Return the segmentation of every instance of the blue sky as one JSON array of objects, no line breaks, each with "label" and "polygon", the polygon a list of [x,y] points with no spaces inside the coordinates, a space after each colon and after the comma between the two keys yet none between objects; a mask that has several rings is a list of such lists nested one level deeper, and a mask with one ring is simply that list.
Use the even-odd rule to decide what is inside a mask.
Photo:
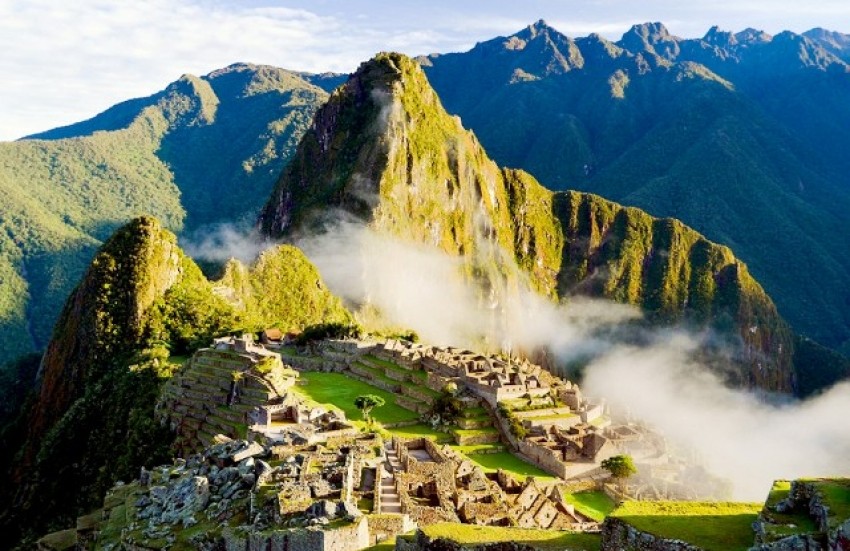
[{"label": "blue sky", "polygon": [[410,54],[467,50],[477,42],[516,31],[541,18],[569,36],[582,36],[594,32],[616,39],[635,22],[663,21],[674,34],[685,37],[702,36],[712,24],[733,32],[751,26],[773,33],[786,29],[799,32],[818,26],[850,33],[850,3],[845,0],[819,0],[814,4],[793,0],[693,0],[689,2],[662,0],[592,0],[454,1],[262,0],[226,1],[222,0],[1,0],[0,17],[0,141],[88,118],[118,101],[154,93],[185,72],[200,75],[238,61],[270,64],[297,70],[348,72],[380,50],[395,50]]}]

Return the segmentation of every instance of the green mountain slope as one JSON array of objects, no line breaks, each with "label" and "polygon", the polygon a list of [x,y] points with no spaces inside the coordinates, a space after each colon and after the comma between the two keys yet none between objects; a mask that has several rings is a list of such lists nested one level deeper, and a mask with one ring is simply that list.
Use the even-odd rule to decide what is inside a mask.
[{"label": "green mountain slope", "polygon": [[839,347],[850,340],[850,236],[844,228],[850,201],[848,170],[850,67],[840,59],[846,36],[814,31],[802,36],[784,32],[774,37],[751,29],[735,34],[712,29],[701,40],[673,37],[660,23],[636,25],[616,44],[596,35],[571,39],[541,21],[511,36],[480,43],[468,52],[430,56],[419,60],[449,112],[459,115],[498,163],[526,169],[552,189],[580,189],[641,208],[656,216],[676,217],[714,241],[729,245],[749,266],[795,329],[829,346]]},{"label": "green mountain slope", "polygon": [[4,197],[0,212],[0,364],[28,351],[44,349],[64,299],[79,279],[99,244],[117,227],[138,214],[151,214],[162,220],[171,230],[190,233],[209,224],[253,219],[319,105],[341,78],[333,75],[307,75],[269,67],[237,64],[201,77],[186,75],[154,96],[123,102],[88,121],[0,145],[0,192]]},{"label": "green mountain slope", "polygon": [[[250,269],[232,262],[223,281],[211,283],[177,245],[176,236],[151,217],[139,217],[122,227],[102,245],[80,283],[68,299],[40,364],[37,391],[29,396],[16,421],[0,429],[7,452],[0,462],[2,481],[0,485],[0,529],[5,535],[37,533],[69,522],[97,500],[116,480],[133,478],[141,465],[152,465],[169,458],[172,435],[158,423],[153,411],[163,384],[180,366],[169,361],[170,356],[185,356],[220,334],[236,331],[254,331],[273,325],[288,331],[300,331],[309,326],[328,322],[347,323],[353,318],[326,289],[314,268],[299,250],[286,246],[269,250]],[[20,372],[29,370],[22,362]]]},{"label": "green mountain slope", "polygon": [[[578,294],[606,297],[641,306],[660,321],[681,320],[718,327],[733,335],[743,344],[739,384],[784,391],[792,390],[792,334],[767,295],[729,249],[712,243],[679,222],[654,218],[639,210],[626,208],[593,195],[572,192],[552,193],[525,172],[499,168],[486,154],[473,134],[445,112],[419,65],[399,54],[382,54],[362,66],[319,112],[261,215],[259,223],[264,233],[277,237],[322,221],[329,206],[341,208],[368,221],[374,229],[408,241],[431,244],[449,253],[468,257],[467,273],[495,291],[514,261],[528,272],[537,291],[556,299]],[[494,252],[494,248],[507,252],[508,260]]]}]

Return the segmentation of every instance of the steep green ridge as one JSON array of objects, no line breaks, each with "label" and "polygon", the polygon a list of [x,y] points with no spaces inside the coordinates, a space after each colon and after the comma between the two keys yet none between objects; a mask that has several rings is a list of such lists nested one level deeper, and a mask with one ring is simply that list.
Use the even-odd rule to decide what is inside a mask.
[{"label": "steep green ridge", "polygon": [[850,242],[845,222],[850,203],[850,158],[846,154],[850,138],[848,36],[816,29],[802,36],[785,32],[774,37],[751,29],[733,35],[713,28],[702,39],[682,39],[671,35],[660,23],[637,24],[616,44],[597,35],[572,39],[540,21],[513,35],[482,42],[466,53],[435,55],[419,59],[449,113],[458,114],[499,164],[526,169],[552,190],[579,189],[638,207],[653,215],[678,218],[712,240],[730,246],[748,265],[798,332],[831,347],[850,346]]},{"label": "steep green ridge", "polygon": [[201,77],[186,75],[151,97],[126,101],[87,121],[39,134],[20,141],[0,144],[0,241],[0,363],[45,347],[64,300],[83,273],[99,244],[115,229],[133,217],[146,213],[158,217],[170,230],[190,233],[209,224],[253,219],[316,111],[341,78],[334,75],[307,75],[264,66],[237,64]]},{"label": "steep green ridge", "polygon": [[260,217],[261,230],[277,238],[320,221],[329,207],[337,207],[368,220],[376,230],[414,242],[429,243],[449,253],[467,256],[469,274],[497,291],[514,261],[526,271],[537,290],[555,299],[577,294],[600,296],[639,305],[660,321],[683,320],[700,325],[710,324],[736,336],[741,342],[742,366],[737,383],[782,391],[792,390],[792,335],[767,295],[729,249],[712,243],[677,221],[656,219],[637,209],[623,207],[596,196],[574,192],[552,193],[525,172],[498,168],[488,157],[472,133],[462,128],[460,121],[446,113],[418,64],[399,54],[381,54],[361,67],[318,113]]},{"label": "steep green ridge", "polygon": [[322,323],[336,323],[349,324],[353,322],[352,316],[342,305],[340,299],[330,293],[324,285],[317,270],[300,250],[290,245],[282,245],[264,252],[250,268],[233,259],[227,263],[223,277],[215,283],[216,292],[230,302],[243,318],[243,324],[257,331],[270,327],[276,327],[285,332],[299,332],[311,325]]},{"label": "steep green ridge", "polygon": [[323,286],[314,267],[297,250],[287,247],[265,253],[255,269],[242,273],[248,285],[264,286],[262,295],[228,289],[227,282],[211,284],[177,245],[177,238],[152,217],[140,217],[123,226],[102,246],[82,280],[67,301],[41,363],[38,389],[23,406],[16,421],[0,430],[11,463],[3,460],[3,482],[0,486],[0,532],[28,536],[72,521],[74,517],[93,505],[117,479],[132,480],[141,465],[152,465],[170,458],[172,434],[156,420],[154,409],[164,383],[180,365],[168,362],[171,355],[185,356],[224,332],[252,330],[276,324],[290,330],[324,322],[349,320],[350,316]]}]

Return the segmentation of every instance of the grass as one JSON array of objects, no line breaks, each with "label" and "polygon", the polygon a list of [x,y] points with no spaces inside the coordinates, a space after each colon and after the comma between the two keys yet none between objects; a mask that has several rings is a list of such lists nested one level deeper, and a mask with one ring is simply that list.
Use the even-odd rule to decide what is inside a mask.
[{"label": "grass", "polygon": [[744,551],[753,545],[754,537],[752,526],[762,508],[761,503],[692,502],[667,502],[627,501],[610,514],[611,516],[621,519],[639,530],[667,539],[678,539],[703,548],[707,551]]},{"label": "grass", "polygon": [[392,435],[405,438],[410,438],[427,437],[439,443],[448,443],[453,441],[451,435],[446,433],[435,430],[428,425],[423,423],[400,427],[387,428],[386,430]]},{"label": "grass", "polygon": [[392,537],[378,544],[366,548],[362,551],[392,551],[395,549],[396,537]]},{"label": "grass", "polygon": [[458,452],[466,455],[487,454],[505,451],[505,446],[502,444],[475,444],[473,445],[452,445],[451,448]]},{"label": "grass", "polygon": [[395,395],[339,373],[311,372],[302,372],[301,377],[307,384],[293,387],[295,391],[318,403],[327,407],[332,407],[343,411],[348,419],[354,421],[364,421],[361,413],[354,405],[355,398],[364,394],[373,394],[379,396],[385,400],[385,405],[373,409],[371,413],[373,419],[383,424],[410,421],[418,419],[418,414],[394,403]]},{"label": "grass", "polygon": [[569,494],[564,494],[564,500],[569,504],[573,505],[576,511],[598,522],[602,522],[616,507],[616,503],[608,495],[601,491],[588,491]]},{"label": "grass", "polygon": [[168,357],[168,362],[178,366],[183,366],[190,356],[184,355],[173,355]]},{"label": "grass", "polygon": [[520,544],[525,544],[541,551],[594,551],[600,549],[600,539],[598,535],[548,530],[482,526],[453,523],[437,523],[421,529],[431,539],[446,539],[462,545],[477,545],[500,542],[514,542]]},{"label": "grass", "polygon": [[829,507],[829,524],[831,529],[850,518],[850,479],[821,479],[812,481],[815,487],[820,491],[823,496],[825,504]]},{"label": "grass", "polygon": [[495,453],[484,454],[480,453],[474,454],[466,454],[460,450],[466,446],[453,446],[453,449],[462,453],[471,461],[481,467],[484,472],[496,472],[499,468],[510,473],[523,480],[530,476],[548,480],[555,480],[554,476],[506,451]]},{"label": "grass", "polygon": [[497,429],[493,427],[482,427],[484,428],[468,429],[452,429],[452,432],[456,434],[461,437],[470,437],[474,436],[487,435],[491,434],[498,433]]},{"label": "grass", "polygon": [[765,505],[765,514],[772,522],[764,526],[769,540],[774,541],[791,535],[813,533],[818,531],[816,524],[805,510],[795,511],[787,513],[777,513],[774,508],[776,504],[787,498],[790,492],[791,482],[784,480],[774,482]]}]

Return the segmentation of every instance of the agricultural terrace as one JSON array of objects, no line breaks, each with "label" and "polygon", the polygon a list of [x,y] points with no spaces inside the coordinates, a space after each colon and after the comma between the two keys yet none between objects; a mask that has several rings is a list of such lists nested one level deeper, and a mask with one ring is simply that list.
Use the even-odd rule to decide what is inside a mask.
[{"label": "agricultural terrace", "polygon": [[429,539],[443,539],[455,542],[462,545],[481,545],[492,543],[511,541],[520,544],[524,544],[541,551],[597,551],[600,547],[601,541],[599,535],[593,534],[564,532],[564,531],[485,526],[453,523],[438,523],[421,529]]},{"label": "agricultural terrace", "polygon": [[757,518],[764,504],[756,503],[641,501],[626,501],[610,515],[622,520],[640,531],[652,534],[662,538],[682,540],[709,551],[743,551],[752,547],[754,535],[752,529],[752,524]]}]

